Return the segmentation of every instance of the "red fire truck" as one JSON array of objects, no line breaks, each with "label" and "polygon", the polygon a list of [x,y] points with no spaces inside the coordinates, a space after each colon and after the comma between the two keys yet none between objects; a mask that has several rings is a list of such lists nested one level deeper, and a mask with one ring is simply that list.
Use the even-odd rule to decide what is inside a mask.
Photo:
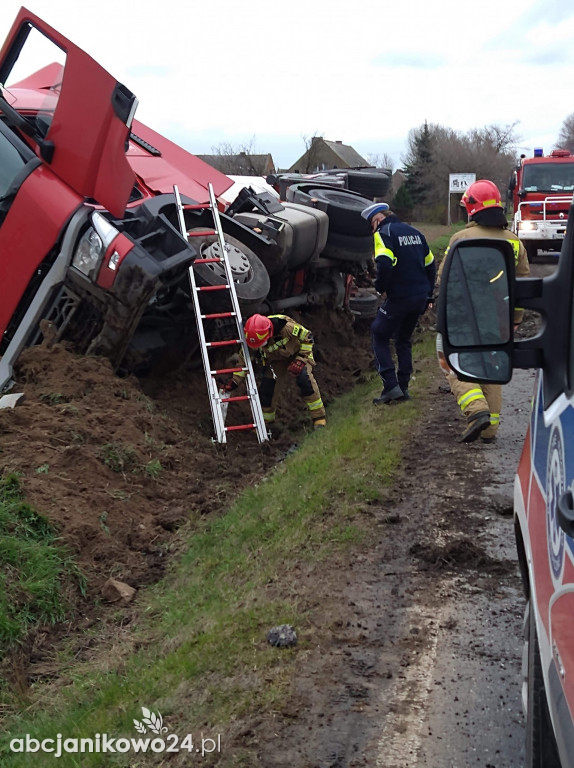
[{"label": "red fire truck", "polygon": [[523,154],[510,180],[508,190],[508,198],[512,199],[514,214],[512,229],[524,244],[530,261],[535,257],[539,249],[559,253],[562,247],[568,214],[574,191],[574,156],[567,149],[555,149],[548,156],[544,156],[542,149],[535,149],[533,157],[528,158]]}]

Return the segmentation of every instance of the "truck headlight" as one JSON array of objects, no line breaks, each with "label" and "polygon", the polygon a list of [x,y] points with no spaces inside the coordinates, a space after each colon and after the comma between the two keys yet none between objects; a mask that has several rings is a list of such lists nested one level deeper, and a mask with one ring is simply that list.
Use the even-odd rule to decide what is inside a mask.
[{"label": "truck headlight", "polygon": [[538,229],[538,225],[536,222],[528,221],[523,221],[519,223],[519,229],[522,231],[533,231]]},{"label": "truck headlight", "polygon": [[81,238],[76,249],[72,262],[73,266],[88,277],[95,275],[108,248],[119,233],[119,231],[114,227],[98,212],[94,212],[92,216],[92,226],[88,228]]}]

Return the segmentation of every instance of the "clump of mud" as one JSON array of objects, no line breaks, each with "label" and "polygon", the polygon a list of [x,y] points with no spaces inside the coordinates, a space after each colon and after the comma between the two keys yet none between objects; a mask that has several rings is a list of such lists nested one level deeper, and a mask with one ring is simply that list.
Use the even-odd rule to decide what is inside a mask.
[{"label": "clump of mud", "polygon": [[490,557],[483,548],[468,538],[461,537],[442,543],[414,543],[410,549],[410,553],[418,558],[435,570],[440,571],[469,570],[478,571],[485,573],[501,575],[508,574],[514,571],[514,564]]}]

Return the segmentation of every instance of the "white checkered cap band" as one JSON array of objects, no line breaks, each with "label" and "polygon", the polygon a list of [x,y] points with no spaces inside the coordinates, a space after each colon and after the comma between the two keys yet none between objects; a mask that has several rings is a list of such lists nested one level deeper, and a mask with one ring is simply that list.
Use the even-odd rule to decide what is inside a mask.
[{"label": "white checkered cap band", "polygon": [[389,209],[389,205],[386,203],[376,203],[366,207],[361,213],[361,216],[368,221],[370,220],[372,216],[378,213],[390,210]]}]

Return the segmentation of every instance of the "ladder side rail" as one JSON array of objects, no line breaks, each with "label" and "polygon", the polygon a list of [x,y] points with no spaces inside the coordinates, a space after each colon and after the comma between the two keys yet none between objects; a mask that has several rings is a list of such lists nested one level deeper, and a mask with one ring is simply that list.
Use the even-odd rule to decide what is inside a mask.
[{"label": "ladder side rail", "polygon": [[241,312],[233,278],[227,256],[227,252],[219,213],[212,186],[209,182],[208,191],[215,229],[218,239],[224,268],[230,292],[232,307],[235,313],[243,356],[247,370],[246,377],[246,385],[259,442],[268,441],[268,433],[262,411],[253,367],[250,352],[245,337]]},{"label": "ladder side rail", "polygon": [[[216,438],[219,443],[226,443],[226,433],[223,415],[220,407],[219,396],[215,382],[210,372],[211,366],[205,335],[199,298],[199,290],[196,283],[193,263],[188,269],[192,297],[196,318],[196,322],[200,343],[200,347],[209,397],[209,402],[216,434]],[[187,233],[180,194],[177,185],[173,187],[179,224],[182,236],[187,242]]]}]

